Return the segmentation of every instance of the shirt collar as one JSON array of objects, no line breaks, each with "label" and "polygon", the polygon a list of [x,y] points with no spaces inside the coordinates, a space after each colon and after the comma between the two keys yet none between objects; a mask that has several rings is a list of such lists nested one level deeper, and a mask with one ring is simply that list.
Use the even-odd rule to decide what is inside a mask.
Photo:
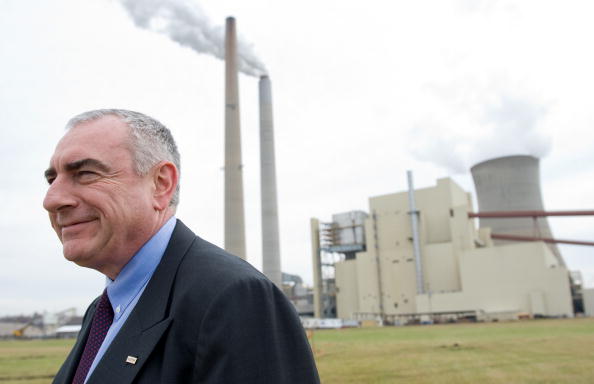
[{"label": "shirt collar", "polygon": [[160,229],[157,233],[150,238],[123,268],[115,279],[106,278],[106,283],[108,295],[114,312],[114,321],[116,321],[125,313],[128,306],[136,297],[151,277],[159,263],[169,242],[176,223],[176,219],[173,215]]}]

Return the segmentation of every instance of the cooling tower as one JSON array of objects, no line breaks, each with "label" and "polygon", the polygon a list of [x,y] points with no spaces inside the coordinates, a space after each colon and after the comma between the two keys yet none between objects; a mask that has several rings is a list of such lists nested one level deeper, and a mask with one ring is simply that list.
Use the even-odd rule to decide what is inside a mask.
[{"label": "cooling tower", "polygon": [[[539,159],[531,156],[520,155],[502,157],[489,160],[477,164],[471,168],[480,212],[505,211],[544,211],[540,183]],[[537,219],[529,218],[480,218],[480,227],[490,227],[493,234],[508,234],[534,237],[553,238],[546,216]],[[555,244],[547,244],[561,264],[565,265],[559,250]],[[494,240],[496,244],[505,244],[510,242],[503,240]]]},{"label": "cooling tower", "polygon": [[282,290],[282,278],[280,256],[279,228],[277,194],[274,139],[273,118],[271,87],[271,83],[268,76],[261,76],[259,83],[260,125],[260,150],[261,172],[261,205],[262,227],[262,239],[263,273]]},{"label": "cooling tower", "polygon": [[237,39],[236,34],[235,19],[229,16],[226,20],[225,49],[225,164],[224,168],[225,180],[225,200],[224,205],[225,217],[224,246],[227,251],[246,260],[245,231],[243,185],[241,153],[240,117],[239,109]]}]

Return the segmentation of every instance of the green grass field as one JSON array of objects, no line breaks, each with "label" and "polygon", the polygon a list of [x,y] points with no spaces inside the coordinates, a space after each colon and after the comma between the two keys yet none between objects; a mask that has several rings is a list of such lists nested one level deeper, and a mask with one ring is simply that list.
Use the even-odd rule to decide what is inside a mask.
[{"label": "green grass field", "polygon": [[[323,383],[551,383],[594,383],[594,319],[572,319],[568,320],[542,320],[502,323],[488,323],[331,330],[314,331],[312,341],[321,378]],[[49,340],[45,341],[0,341],[0,384],[32,384],[49,383],[72,345],[72,340]]]},{"label": "green grass field", "polygon": [[25,340],[11,340],[7,341],[0,341],[0,384],[42,384],[51,383],[52,379],[70,350],[74,340],[45,340],[41,341],[37,340],[33,341]]},{"label": "green grass field", "polygon": [[594,319],[573,319],[569,320],[541,320],[505,323],[483,323],[339,330],[333,331],[317,331],[312,338],[321,377],[324,383],[536,383],[594,383]]}]

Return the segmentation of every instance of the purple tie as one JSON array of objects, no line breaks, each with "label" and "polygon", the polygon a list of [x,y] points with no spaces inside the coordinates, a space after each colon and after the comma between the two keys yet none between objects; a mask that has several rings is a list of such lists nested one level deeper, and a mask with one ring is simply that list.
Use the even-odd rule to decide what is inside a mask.
[{"label": "purple tie", "polygon": [[97,305],[90,331],[85,347],[84,351],[78,365],[72,384],[83,384],[95,357],[113,321],[114,313],[106,291],[105,289]]}]

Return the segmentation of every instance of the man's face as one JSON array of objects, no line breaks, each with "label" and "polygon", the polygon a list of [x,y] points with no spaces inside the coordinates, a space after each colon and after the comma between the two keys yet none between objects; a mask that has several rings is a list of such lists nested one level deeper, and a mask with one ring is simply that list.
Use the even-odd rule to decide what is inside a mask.
[{"label": "man's face", "polygon": [[81,124],[68,131],[58,144],[50,161],[50,166],[46,172],[46,177],[50,185],[43,203],[44,207],[49,213],[51,224],[63,245],[63,250],[65,258],[79,265],[104,271],[112,266],[122,267],[150,236],[153,215],[151,173],[146,176],[138,176],[134,170],[127,125],[114,116],[107,116],[97,120]]}]

